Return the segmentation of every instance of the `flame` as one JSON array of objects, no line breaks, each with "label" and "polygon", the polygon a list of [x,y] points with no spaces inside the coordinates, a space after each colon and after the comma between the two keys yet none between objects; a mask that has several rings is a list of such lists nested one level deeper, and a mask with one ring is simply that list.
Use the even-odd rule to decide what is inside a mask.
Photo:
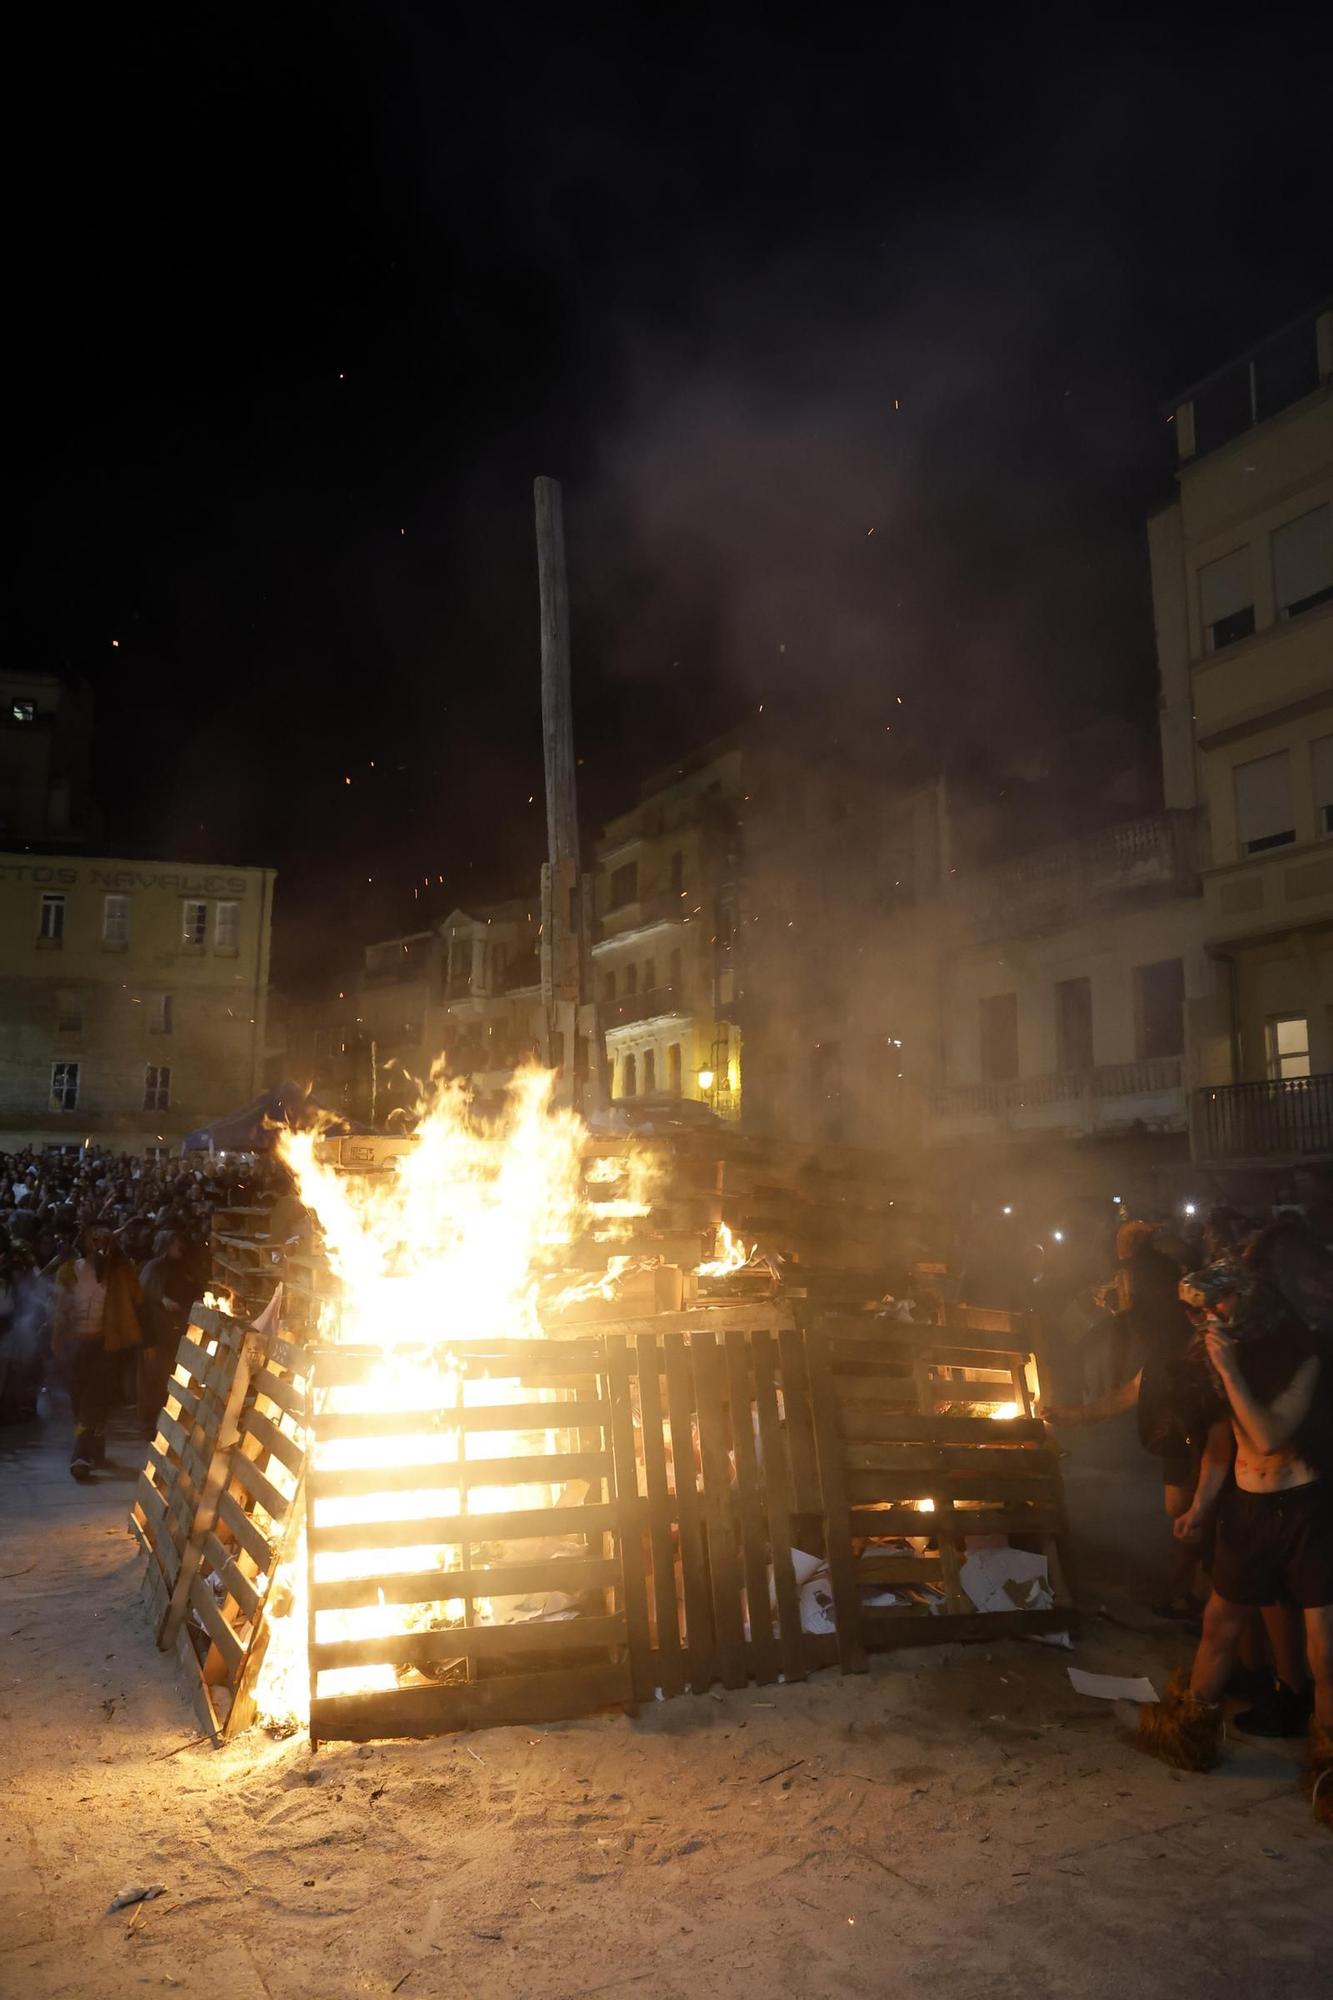
[{"label": "flame", "polygon": [[[319,1405],[325,1414],[372,1417],[378,1412],[421,1413],[420,1430],[320,1439],[311,1462],[318,1472],[386,1470],[385,1491],[322,1496],[315,1502],[321,1526],[490,1514],[552,1505],[560,1489],[542,1480],[482,1487],[469,1481],[460,1454],[459,1408],[554,1399],[554,1393],[463,1372],[448,1342],[543,1337],[537,1306],[541,1279],[566,1261],[575,1237],[602,1208],[585,1194],[581,1159],[586,1130],[574,1112],[552,1106],[553,1074],[534,1068],[518,1075],[498,1116],[482,1116],[462,1083],[434,1075],[418,1109],[413,1146],[395,1157],[388,1172],[347,1175],[319,1157],[317,1134],[284,1133],[278,1147],[323,1232],[327,1259],[342,1288],[341,1308],[326,1335],[382,1355],[361,1384],[325,1388]],[[320,1583],[438,1572],[439,1586],[417,1603],[377,1603],[316,1614],[316,1640],[380,1638],[462,1625],[467,1607],[448,1582],[461,1550],[422,1544],[315,1554],[315,1576]],[[268,1646],[255,1689],[259,1719],[274,1728],[298,1728],[309,1716],[307,1557],[303,1540],[278,1572],[269,1598],[291,1609],[269,1619]],[[398,1684],[398,1669],[384,1663],[320,1671],[320,1696],[389,1689]],[[544,1431],[483,1433],[486,1459],[553,1453],[557,1435]],[[471,1623],[504,1622],[493,1602],[473,1598]],[[387,1472],[417,1467],[420,1483],[404,1493]],[[401,1545],[401,1529],[385,1538]],[[630,1206],[633,1189],[616,1205]]]},{"label": "flame", "polygon": [[753,1247],[748,1247],[736,1237],[725,1222],[720,1222],[717,1229],[713,1258],[696,1265],[696,1275],[708,1277],[723,1277],[735,1274],[747,1266],[753,1254]]},{"label": "flame", "polygon": [[1011,1402],[996,1405],[988,1412],[992,1420],[1007,1421],[1019,1418],[1023,1414],[1021,1406],[1016,1402]]},{"label": "flame", "polygon": [[212,1290],[205,1290],[202,1301],[205,1307],[219,1312],[226,1316],[235,1316],[234,1302],[230,1296],[224,1293]]}]

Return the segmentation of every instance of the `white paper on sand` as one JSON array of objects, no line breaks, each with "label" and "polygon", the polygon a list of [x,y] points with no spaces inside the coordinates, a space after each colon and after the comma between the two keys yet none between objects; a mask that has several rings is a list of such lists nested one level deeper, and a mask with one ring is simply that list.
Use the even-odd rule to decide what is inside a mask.
[{"label": "white paper on sand", "polygon": [[1151,1681],[1146,1676],[1134,1677],[1099,1674],[1071,1666],[1067,1670],[1075,1691],[1088,1696],[1109,1700],[1127,1700],[1137,1703],[1157,1702],[1158,1697]]}]

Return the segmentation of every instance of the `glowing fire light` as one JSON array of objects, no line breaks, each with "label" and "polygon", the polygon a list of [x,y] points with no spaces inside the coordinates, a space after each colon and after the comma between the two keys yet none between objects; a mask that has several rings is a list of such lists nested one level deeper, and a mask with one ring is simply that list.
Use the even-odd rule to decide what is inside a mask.
[{"label": "glowing fire light", "polygon": [[725,1277],[745,1269],[754,1252],[736,1237],[726,1223],[722,1221],[717,1228],[713,1258],[702,1262],[695,1267],[697,1275],[712,1278]]},{"label": "glowing fire light", "polygon": [[[360,1385],[327,1387],[321,1404],[327,1414],[367,1419],[379,1411],[422,1412],[420,1433],[346,1436],[319,1441],[313,1464],[325,1472],[385,1472],[385,1490],[322,1496],[316,1503],[323,1525],[437,1519],[465,1511],[474,1516],[551,1505],[556,1488],[528,1477],[512,1486],[478,1487],[459,1471],[460,1431],[448,1421],[451,1408],[546,1399],[529,1385],[461,1377],[448,1342],[543,1337],[537,1306],[540,1279],[565,1261],[576,1234],[604,1208],[584,1196],[581,1166],[585,1128],[573,1112],[552,1107],[553,1075],[535,1068],[517,1076],[501,1114],[483,1119],[462,1083],[433,1076],[415,1127],[415,1143],[383,1173],[344,1175],[320,1157],[317,1134],[284,1133],[278,1147],[323,1231],[329,1265],[343,1286],[336,1340],[378,1350],[383,1358]],[[460,1552],[426,1544],[316,1554],[319,1582],[439,1572],[439,1590],[418,1603],[368,1605],[316,1614],[317,1640],[372,1639],[458,1624],[465,1609],[447,1583]],[[289,1616],[274,1616],[256,1694],[260,1720],[290,1729],[308,1715],[306,1554],[302,1545],[276,1576],[269,1599],[291,1604]],[[320,1696],[392,1688],[397,1670],[384,1664],[321,1671]],[[488,1432],[486,1457],[543,1456],[554,1448],[551,1432]],[[605,1206],[623,1215],[641,1214],[631,1176],[628,1196]],[[402,1469],[418,1468],[420,1485],[401,1491]],[[494,1607],[474,1598],[474,1618],[489,1623]]]}]

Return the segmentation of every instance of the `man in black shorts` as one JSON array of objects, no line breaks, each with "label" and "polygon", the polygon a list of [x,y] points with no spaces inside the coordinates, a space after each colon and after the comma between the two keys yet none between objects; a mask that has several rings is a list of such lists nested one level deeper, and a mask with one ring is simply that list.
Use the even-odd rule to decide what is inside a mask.
[{"label": "man in black shorts", "polygon": [[1212,1574],[1213,1590],[1204,1614],[1202,1636],[1188,1680],[1173,1684],[1165,1701],[1142,1709],[1137,1732],[1143,1747],[1184,1768],[1209,1769],[1220,1757],[1223,1691],[1232,1671],[1243,1632],[1254,1610],[1286,1599],[1301,1609],[1315,1693],[1308,1770],[1317,1817],[1333,1827],[1333,1430],[1327,1358],[1266,1281],[1241,1267],[1230,1268],[1206,1303],[1206,1350],[1227,1407],[1235,1444],[1233,1476],[1218,1506]]}]

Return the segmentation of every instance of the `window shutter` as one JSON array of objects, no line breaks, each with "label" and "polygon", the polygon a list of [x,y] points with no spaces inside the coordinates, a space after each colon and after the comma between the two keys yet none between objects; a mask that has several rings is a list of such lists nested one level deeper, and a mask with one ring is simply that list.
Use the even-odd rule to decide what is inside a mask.
[{"label": "window shutter", "polygon": [[1325,503],[1277,529],[1272,538],[1276,598],[1279,615],[1289,615],[1294,607],[1308,607],[1333,591],[1333,505]]},{"label": "window shutter", "polygon": [[1202,621],[1205,627],[1210,627],[1249,607],[1253,602],[1249,547],[1242,547],[1200,569],[1199,578]]},{"label": "window shutter", "polygon": [[1260,844],[1279,844],[1294,837],[1294,828],[1289,753],[1285,750],[1235,767],[1234,775],[1238,842],[1243,850],[1251,850]]}]

